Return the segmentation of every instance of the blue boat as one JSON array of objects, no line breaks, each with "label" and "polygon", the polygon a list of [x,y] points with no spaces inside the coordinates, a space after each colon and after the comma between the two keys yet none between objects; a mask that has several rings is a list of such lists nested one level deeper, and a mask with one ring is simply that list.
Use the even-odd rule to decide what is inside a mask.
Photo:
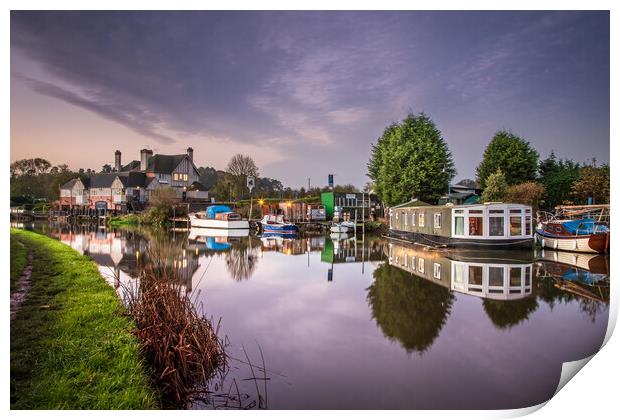
[{"label": "blue boat", "polygon": [[265,215],[261,221],[261,226],[263,234],[278,234],[295,235],[299,232],[299,228],[294,224],[285,222],[282,215]]}]

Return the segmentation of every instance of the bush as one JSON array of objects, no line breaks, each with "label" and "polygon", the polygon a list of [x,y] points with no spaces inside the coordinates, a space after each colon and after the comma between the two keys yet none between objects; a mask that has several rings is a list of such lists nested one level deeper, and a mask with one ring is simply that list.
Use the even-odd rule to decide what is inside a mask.
[{"label": "bush", "polygon": [[545,189],[543,185],[537,182],[526,182],[509,187],[506,193],[505,200],[509,202],[529,205],[536,209],[539,207],[539,202],[545,191]]}]

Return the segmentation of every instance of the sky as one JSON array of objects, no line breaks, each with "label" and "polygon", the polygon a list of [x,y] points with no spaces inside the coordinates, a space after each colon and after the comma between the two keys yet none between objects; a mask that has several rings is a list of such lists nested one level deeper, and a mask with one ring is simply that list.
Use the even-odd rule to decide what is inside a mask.
[{"label": "sky", "polygon": [[43,156],[53,163],[99,170],[104,163],[114,164],[114,150],[121,150],[123,164],[139,158],[139,150],[146,147],[163,154],[179,154],[193,146],[195,164],[223,169],[236,152],[253,156],[263,176],[275,178],[292,187],[327,185],[327,174],[334,174],[336,183],[364,186],[371,147],[390,123],[404,119],[408,113],[425,113],[436,123],[452,153],[459,179],[473,178],[485,147],[497,130],[507,129],[529,141],[544,158],[553,150],[557,156],[582,161],[593,159],[609,163],[610,127],[609,12],[432,12],[410,11],[388,12],[232,12],[214,11],[192,12],[35,12],[11,11],[11,160]]}]

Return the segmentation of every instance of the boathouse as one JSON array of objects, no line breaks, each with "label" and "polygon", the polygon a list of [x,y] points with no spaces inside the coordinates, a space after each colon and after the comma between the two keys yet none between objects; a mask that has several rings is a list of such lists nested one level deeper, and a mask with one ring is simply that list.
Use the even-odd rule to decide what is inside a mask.
[{"label": "boathouse", "polygon": [[389,225],[391,235],[403,239],[427,245],[438,246],[469,247],[506,247],[513,248],[531,247],[533,243],[532,218],[532,207],[520,204],[504,203],[489,203],[469,205],[454,205],[450,204],[435,206],[415,199],[409,202],[393,207],[389,211]]},{"label": "boathouse", "polygon": [[339,213],[342,217],[342,213],[348,213],[352,220],[355,216],[355,212],[357,211],[358,220],[379,217],[383,217],[383,206],[377,196],[373,194],[356,192],[335,192],[331,191],[321,193],[321,202],[325,208],[326,217],[329,220],[333,219],[335,214]]}]

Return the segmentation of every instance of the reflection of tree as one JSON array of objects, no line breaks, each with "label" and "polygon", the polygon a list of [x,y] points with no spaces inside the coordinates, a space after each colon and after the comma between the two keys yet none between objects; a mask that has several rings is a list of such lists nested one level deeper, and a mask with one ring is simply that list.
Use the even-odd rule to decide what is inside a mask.
[{"label": "reflection of tree", "polygon": [[372,315],[385,336],[400,343],[409,352],[416,351],[422,353],[432,345],[446,321],[455,297],[448,289],[412,275],[402,270],[384,263],[374,273],[375,282],[368,288],[367,298],[371,307]]},{"label": "reflection of tree", "polygon": [[249,279],[257,267],[258,261],[258,251],[259,247],[255,247],[250,243],[247,244],[242,242],[242,243],[235,244],[225,253],[225,260],[227,268],[232,278],[237,281]]},{"label": "reflection of tree", "polygon": [[538,304],[536,298],[532,296],[526,298],[509,301],[487,299],[483,299],[483,306],[484,310],[494,325],[501,329],[508,329],[520,323],[528,318],[530,313],[534,312],[538,308]]}]

